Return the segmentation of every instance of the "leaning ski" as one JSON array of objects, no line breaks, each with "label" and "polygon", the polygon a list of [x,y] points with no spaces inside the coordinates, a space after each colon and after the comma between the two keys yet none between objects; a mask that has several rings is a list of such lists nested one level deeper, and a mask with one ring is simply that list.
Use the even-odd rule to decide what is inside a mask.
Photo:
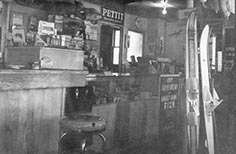
[{"label": "leaning ski", "polygon": [[196,153],[198,147],[199,137],[199,77],[198,62],[197,41],[197,18],[195,12],[191,12],[191,13],[187,21],[186,30],[186,51],[185,55],[186,61],[185,60],[186,72],[186,103],[186,108],[188,123],[187,128],[189,153],[194,154]]},{"label": "leaning ski", "polygon": [[215,89],[211,89],[211,85],[210,78],[211,80],[210,67],[210,63],[209,65],[210,60],[209,56],[210,56],[208,51],[209,45],[209,36],[210,34],[209,29],[209,25],[206,25],[203,30],[201,35],[200,42],[200,58],[201,78],[201,88],[202,96],[203,110],[205,127],[206,135],[206,140],[208,151],[209,154],[215,154],[214,143],[214,134],[213,115],[212,113],[214,110],[222,101],[219,101],[219,98],[217,93]]}]

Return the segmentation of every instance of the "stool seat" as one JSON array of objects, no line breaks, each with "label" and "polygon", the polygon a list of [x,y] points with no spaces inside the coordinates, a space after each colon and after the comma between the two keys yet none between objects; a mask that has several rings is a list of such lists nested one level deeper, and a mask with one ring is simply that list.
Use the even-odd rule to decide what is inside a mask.
[{"label": "stool seat", "polygon": [[89,139],[92,138],[93,135],[98,135],[102,140],[102,153],[105,153],[106,147],[106,139],[104,135],[103,136],[102,131],[104,131],[106,126],[106,121],[102,118],[99,116],[94,115],[90,114],[71,114],[70,116],[63,118],[59,121],[60,126],[62,133],[60,137],[60,143],[65,136],[72,132],[77,132],[75,133],[79,134],[80,140],[79,138],[80,144],[80,154],[85,154],[86,150],[86,148],[89,144]]},{"label": "stool seat", "polygon": [[69,117],[62,118],[59,123],[62,130],[65,131],[75,131],[89,133],[97,132],[101,132],[105,130],[106,125],[106,121],[102,118],[99,116],[88,114],[79,114],[77,115],[72,115],[74,116],[67,118]]}]

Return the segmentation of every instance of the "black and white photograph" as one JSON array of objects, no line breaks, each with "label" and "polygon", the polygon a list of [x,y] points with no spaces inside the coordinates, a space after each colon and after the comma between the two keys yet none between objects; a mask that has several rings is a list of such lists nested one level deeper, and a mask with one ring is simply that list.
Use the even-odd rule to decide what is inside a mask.
[{"label": "black and white photograph", "polygon": [[0,0],[0,154],[236,154],[236,57],[235,0]]}]

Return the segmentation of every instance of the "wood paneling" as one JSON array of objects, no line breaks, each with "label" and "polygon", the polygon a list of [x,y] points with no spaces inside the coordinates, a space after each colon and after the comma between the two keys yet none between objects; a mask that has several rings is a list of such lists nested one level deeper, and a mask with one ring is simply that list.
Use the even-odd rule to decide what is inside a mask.
[{"label": "wood paneling", "polygon": [[80,86],[85,86],[86,71],[76,71],[28,70],[1,70],[0,73],[0,146],[0,154],[54,154],[58,153],[59,131],[59,120],[64,113],[65,93],[65,87]]},{"label": "wood paneling", "polygon": [[129,143],[131,146],[135,146],[143,144],[151,143],[156,142],[158,138],[159,128],[159,103],[157,97],[154,98],[144,99],[130,103],[129,126]]},{"label": "wood paneling", "polygon": [[63,92],[64,92],[63,88],[56,88],[54,89],[34,89],[30,90],[8,91],[1,91],[0,96],[0,133],[1,137],[0,142],[0,153],[7,154],[24,154],[28,153],[32,154],[36,154],[57,153],[58,148],[59,132],[59,121],[61,114]]},{"label": "wood paneling", "polygon": [[[145,144],[155,143],[158,141],[159,125],[159,106],[158,97],[151,98],[133,101],[131,102],[127,101],[116,103],[105,104],[93,106],[93,113],[102,117],[106,120],[107,123],[106,130],[103,132],[107,139],[107,150],[115,149],[118,148],[122,149],[126,148],[135,147]],[[101,148],[101,141],[98,137],[94,137],[93,144],[89,149],[92,149],[98,152]]]},{"label": "wood paneling", "polygon": [[129,119],[130,107],[130,103],[127,101],[123,101],[125,102],[121,102],[117,103],[116,114],[115,131],[114,137],[115,139],[115,145],[118,147],[123,147],[127,146],[127,145],[129,141]]},{"label": "wood paneling", "polygon": [[[64,99],[64,88],[53,88],[51,89],[36,89],[12,91],[0,91],[0,153],[9,154],[24,154],[28,153],[33,154],[38,154],[57,153],[59,136],[59,125],[58,123],[63,111]],[[117,148],[115,147],[124,148],[134,146],[138,146],[142,144],[154,142],[158,140],[159,120],[159,104],[157,98],[151,98],[147,99],[139,100],[131,102],[123,102],[97,105],[93,107],[92,113],[103,117],[106,121],[106,130],[103,132],[107,139],[107,149]],[[100,151],[102,143],[100,137],[94,136],[93,144],[90,148],[96,151]]]},{"label": "wood paneling", "polygon": [[47,63],[46,65],[42,63],[41,62],[40,69],[48,69],[53,70],[51,69],[70,70],[83,70],[84,52],[84,51],[76,49],[65,49],[61,48],[45,47],[8,47],[6,48],[5,57],[5,65],[20,65],[29,68],[31,68],[31,64],[36,61],[40,61],[42,59],[46,57],[49,58],[52,63],[49,67]]},{"label": "wood paneling", "polygon": [[153,75],[136,75],[135,78],[135,84],[140,85],[142,87],[142,91],[145,92],[149,92],[152,94],[150,95],[156,96],[158,95],[159,79],[159,74],[155,74]]},{"label": "wood paneling", "polygon": [[13,70],[15,71],[9,70],[6,71],[4,70],[0,71],[0,90],[17,90],[22,89],[43,88],[48,88],[65,87],[84,86],[85,84],[85,77],[86,71],[69,71],[41,70]]},{"label": "wood paneling", "polygon": [[158,137],[159,133],[159,108],[160,102],[159,104],[158,98],[152,98],[144,101],[144,102],[146,106],[146,117],[145,134],[145,138],[144,142],[147,143],[153,142],[157,142]]},{"label": "wood paneling", "polygon": [[[116,104],[114,103],[109,103],[111,104],[98,105],[93,107],[92,112],[93,113],[99,116],[100,116],[106,120],[106,130],[103,132],[106,137],[107,141],[107,149],[111,149],[114,145],[114,133],[115,129],[116,113]],[[101,149],[101,139],[96,136],[94,138],[93,145],[93,149],[97,149],[95,150],[98,151]]]},{"label": "wood paneling", "polygon": [[130,105],[129,123],[129,145],[132,146],[138,145],[142,144],[142,140],[145,136],[145,130],[146,120],[145,122],[146,116],[146,107],[143,101],[139,101],[135,102],[131,102]]},{"label": "wood paneling", "polygon": [[185,30],[186,20],[179,20],[176,22],[168,22],[166,25],[166,32],[165,49],[165,57],[173,59],[176,59],[176,63],[179,65],[184,65],[184,61],[185,41]]}]

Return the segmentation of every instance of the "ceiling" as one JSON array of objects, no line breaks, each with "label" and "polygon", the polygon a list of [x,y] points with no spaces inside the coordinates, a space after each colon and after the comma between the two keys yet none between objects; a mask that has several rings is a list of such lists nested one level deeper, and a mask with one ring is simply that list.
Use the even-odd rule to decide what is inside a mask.
[{"label": "ceiling", "polygon": [[[227,8],[219,8],[219,6],[216,7],[214,2],[216,1],[221,2],[226,2],[226,0],[206,0],[206,4],[205,2],[203,6],[201,2],[205,0],[86,0],[86,2],[90,2],[106,6],[106,5],[110,5],[115,8],[119,7],[117,8],[125,9],[125,12],[139,16],[147,18],[163,18],[167,20],[174,20],[178,19],[177,14],[178,16],[178,10],[187,8],[187,3],[191,1],[194,2],[194,7],[196,7],[201,6],[202,10],[206,12],[203,17],[208,14],[209,18],[215,17],[220,18],[221,18],[225,16],[223,11],[225,10],[222,10]],[[37,0],[31,1],[19,0],[15,0],[16,2],[21,3],[23,4],[21,5],[28,5],[32,3],[34,5],[30,5],[33,6],[38,7],[42,5],[43,6],[51,6],[46,4],[48,2],[52,3],[57,2],[61,2],[70,3],[74,4],[77,1],[82,1],[80,0]],[[156,3],[162,4],[160,3],[164,1],[168,3],[169,4],[173,6],[171,7],[166,7],[167,11],[167,14],[162,14],[163,6],[155,7]],[[230,14],[230,11],[226,13]],[[152,5],[147,5],[147,4],[151,4]],[[235,0],[230,0],[233,1]],[[119,4],[121,5],[116,5]],[[217,10],[218,7],[218,12]]]},{"label": "ceiling", "polygon": [[[189,0],[168,0],[167,2],[171,4],[175,5],[180,8],[185,7],[187,5],[187,1]],[[122,0],[123,4],[127,4],[137,2],[146,1],[144,0]],[[163,0],[145,0],[147,1],[156,2],[160,2]]]},{"label": "ceiling", "polygon": [[[166,1],[169,3],[167,4],[171,4],[175,7],[167,8],[167,14],[165,15],[162,14],[162,8],[158,7],[148,6],[143,4],[144,1],[146,2],[150,2],[154,3],[164,1],[164,0],[86,0],[88,2],[96,3],[105,5],[110,4],[120,4],[123,6],[125,6],[125,11],[128,13],[137,15],[142,17],[149,18],[157,18],[157,17],[161,18],[170,19],[175,19],[177,15],[177,10],[186,8],[187,6],[187,2],[188,0],[165,0]],[[57,1],[61,2],[64,1],[81,1],[79,0],[43,0],[45,1],[49,1],[53,2]],[[113,7],[117,7],[119,6],[115,6]]]},{"label": "ceiling", "polygon": [[[167,7],[167,14],[163,15],[162,12],[163,8],[161,7],[155,7],[151,5],[145,5],[146,3],[147,1],[157,3],[155,2],[159,2],[159,3],[163,0],[122,0],[122,1],[125,6],[127,12],[133,14],[148,18],[157,18],[155,17],[163,18],[171,20],[172,19],[176,19],[177,17],[177,11],[180,9],[185,9],[187,6],[187,1],[189,0],[168,0],[167,2],[173,6],[174,7]],[[144,1],[145,3],[143,3]]]}]

